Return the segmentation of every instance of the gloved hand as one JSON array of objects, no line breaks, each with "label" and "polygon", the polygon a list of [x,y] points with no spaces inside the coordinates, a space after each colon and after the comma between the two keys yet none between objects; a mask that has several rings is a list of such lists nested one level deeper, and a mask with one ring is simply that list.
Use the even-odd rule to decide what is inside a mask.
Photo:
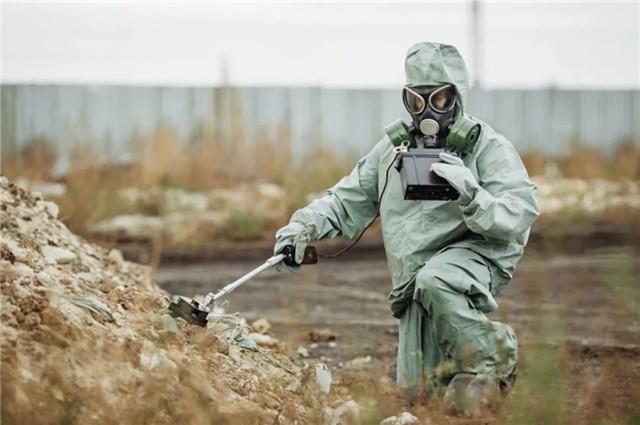
[{"label": "gloved hand", "polygon": [[459,200],[467,205],[474,197],[480,185],[469,169],[465,166],[463,160],[451,153],[443,152],[438,155],[444,163],[436,163],[432,164],[431,169],[434,173],[448,181],[460,194]]},{"label": "gloved hand", "polygon": [[[295,261],[298,265],[288,267],[292,271],[296,271],[303,260],[305,250],[310,240],[308,232],[303,224],[298,222],[291,222],[277,231],[275,236],[276,240],[274,247],[274,255],[281,254],[286,245],[293,245],[295,249]],[[279,271],[282,267],[278,266],[275,269]]]}]

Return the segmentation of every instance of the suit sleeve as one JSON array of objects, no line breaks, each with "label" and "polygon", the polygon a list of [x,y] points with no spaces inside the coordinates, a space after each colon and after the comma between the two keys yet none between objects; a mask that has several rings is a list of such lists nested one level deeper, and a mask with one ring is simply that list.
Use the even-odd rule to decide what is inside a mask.
[{"label": "suit sleeve", "polygon": [[313,201],[307,206],[296,211],[291,217],[291,221],[302,223],[309,233],[312,240],[317,240],[336,237],[353,238],[375,218],[378,202],[378,170],[384,145],[389,142],[383,139],[365,156],[359,160],[350,174],[342,179],[334,186],[328,190],[326,195]]},{"label": "suit sleeve", "polygon": [[472,231],[481,235],[502,240],[509,240],[529,229],[539,214],[539,209],[535,196],[536,187],[530,180],[526,170],[517,152],[511,143],[501,135],[490,136],[489,142],[478,157],[477,167],[479,176],[479,187],[474,196],[466,205],[462,205],[463,217],[468,228]]}]

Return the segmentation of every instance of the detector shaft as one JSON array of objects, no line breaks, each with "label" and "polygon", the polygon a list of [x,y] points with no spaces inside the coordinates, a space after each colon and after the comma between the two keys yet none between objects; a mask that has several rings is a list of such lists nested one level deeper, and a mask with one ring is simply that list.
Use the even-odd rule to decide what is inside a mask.
[{"label": "detector shaft", "polygon": [[282,262],[285,258],[285,254],[278,254],[266,260],[263,264],[222,288],[218,291],[214,293],[209,293],[205,298],[203,302],[204,307],[208,307],[213,302],[232,292],[240,286],[262,272]]}]

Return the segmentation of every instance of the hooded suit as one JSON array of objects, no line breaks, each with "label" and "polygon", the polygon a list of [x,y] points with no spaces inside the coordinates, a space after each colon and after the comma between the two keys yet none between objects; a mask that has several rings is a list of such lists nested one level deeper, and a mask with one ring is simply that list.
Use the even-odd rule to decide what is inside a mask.
[{"label": "hooded suit", "polygon": [[[275,236],[280,240],[287,238],[293,243],[337,237],[353,238],[374,218],[379,208],[383,239],[392,285],[388,298],[392,314],[400,320],[397,368],[397,382],[403,386],[415,387],[426,377],[432,382],[446,382],[459,373],[486,374],[500,380],[515,372],[517,357],[517,342],[514,332],[508,325],[488,319],[485,314],[498,309],[494,297],[511,279],[528,239],[530,228],[539,213],[535,197],[535,189],[518,154],[512,144],[488,125],[474,117],[481,125],[481,135],[472,150],[461,158],[478,183],[469,197],[461,197],[455,201],[415,201],[403,199],[398,173],[394,168],[389,171],[388,186],[381,200],[386,170],[394,158],[393,146],[386,137],[379,141],[370,152],[358,161],[353,171],[328,190],[327,194],[294,213],[290,219],[297,232],[282,230]],[[459,114],[464,114],[468,89],[468,74],[463,60],[455,47],[436,43],[419,43],[408,49],[405,64],[407,86],[454,84],[458,96]]]}]

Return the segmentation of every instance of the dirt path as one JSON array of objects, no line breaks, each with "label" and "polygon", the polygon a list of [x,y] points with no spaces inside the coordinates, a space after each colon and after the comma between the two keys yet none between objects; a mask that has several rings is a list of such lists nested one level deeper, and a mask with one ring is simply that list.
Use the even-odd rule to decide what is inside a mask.
[{"label": "dirt path", "polygon": [[[640,255],[635,247],[615,247],[594,250],[578,256],[529,251],[519,266],[516,277],[498,298],[500,309],[492,316],[513,325],[519,337],[521,352],[521,371],[518,385],[510,402],[515,404],[522,423],[542,423],[551,420],[562,423],[634,423],[640,420],[640,291],[637,277],[640,270]],[[341,377],[361,376],[371,380],[389,382],[393,379],[398,324],[388,312],[384,297],[389,288],[389,277],[382,251],[354,261],[326,261],[303,269],[296,273],[269,271],[255,279],[229,297],[227,311],[238,311],[250,319],[265,317],[274,325],[273,335],[287,343],[293,353],[302,345],[309,353],[310,358],[324,361]],[[157,282],[170,292],[193,295],[216,289],[253,268],[260,261],[162,266],[157,273]],[[338,335],[336,341],[311,343],[307,333],[314,328],[329,328]]]}]

